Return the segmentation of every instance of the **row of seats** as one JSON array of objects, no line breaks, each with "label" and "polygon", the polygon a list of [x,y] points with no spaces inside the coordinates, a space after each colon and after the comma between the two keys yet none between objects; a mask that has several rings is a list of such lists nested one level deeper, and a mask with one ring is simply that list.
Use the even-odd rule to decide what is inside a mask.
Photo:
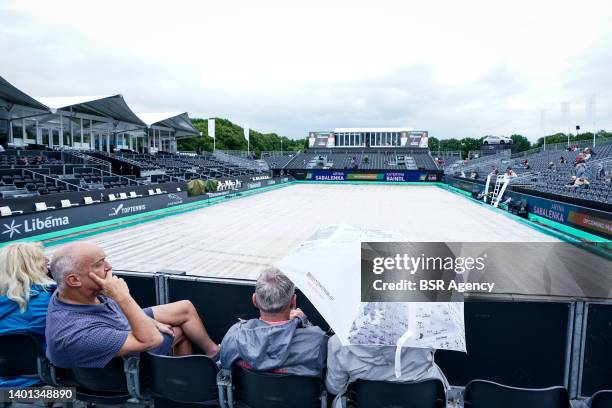
[{"label": "row of seats", "polygon": [[[436,170],[437,166],[426,149],[421,151],[413,150],[364,150],[342,150],[336,151],[331,149],[321,150],[312,149],[306,152],[299,153],[287,161],[276,158],[264,158],[271,168],[278,169],[284,168],[291,169],[318,168],[343,169],[382,170],[415,170],[419,169]],[[318,159],[323,156],[325,160]]]},{"label": "row of seats", "polygon": [[[143,406],[170,407],[186,407],[192,404],[224,407],[271,408],[291,407],[300,408],[327,407],[331,400],[319,378],[253,371],[238,365],[231,370],[219,370],[216,363],[207,356],[199,355],[176,357],[145,353],[127,358],[115,358],[103,369],[82,368],[64,369],[54,366],[46,359],[38,341],[32,336],[24,334],[0,334],[0,375],[8,377],[23,375],[37,375],[46,385],[76,387],[76,399],[91,404],[121,405],[129,401]],[[472,380],[461,393],[448,395],[442,382],[436,379],[403,383],[356,380],[341,398],[343,407],[369,408],[373,407],[422,408],[445,407],[450,405],[477,408],[571,408],[568,393],[564,387],[559,386],[542,389],[531,389],[512,387],[485,380]],[[593,395],[587,402],[590,408],[612,408],[612,390],[602,390]]]},{"label": "row of seats", "polygon": [[[114,201],[135,198],[143,197],[143,194],[138,194],[134,191],[129,192],[109,193],[107,196],[108,201]],[[23,214],[23,211],[19,210],[12,210],[10,206],[2,206],[0,209],[0,216],[9,216],[19,214]],[[34,211],[45,211],[57,208],[56,207],[47,205],[46,202],[34,202]],[[68,208],[81,205],[80,203],[73,202],[69,199],[62,199],[60,202],[60,208]],[[163,194],[167,194],[167,191],[162,191],[160,187],[153,189],[148,189],[147,192],[148,196],[151,196]],[[84,196],[82,204],[86,205],[100,203],[102,200],[95,200],[90,196]],[[177,192],[181,192],[181,189],[177,187]]]}]

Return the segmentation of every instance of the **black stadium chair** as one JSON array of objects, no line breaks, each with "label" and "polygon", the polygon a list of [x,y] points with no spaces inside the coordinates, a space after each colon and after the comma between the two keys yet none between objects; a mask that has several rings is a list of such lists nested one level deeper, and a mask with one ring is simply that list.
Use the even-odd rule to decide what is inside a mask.
[{"label": "black stadium chair", "polygon": [[86,368],[64,369],[52,366],[51,371],[53,384],[57,386],[76,387],[76,399],[90,404],[120,405],[126,403],[131,397],[128,391],[126,377],[124,370],[125,359],[117,357],[112,359],[106,367],[102,368]]},{"label": "black stadium chair", "polygon": [[604,390],[594,393],[589,402],[589,408],[612,408],[612,390]]},{"label": "black stadium chair", "polygon": [[420,381],[399,383],[401,382],[390,382],[358,380],[350,384],[346,393],[343,399],[343,406],[355,408],[376,408],[383,407],[406,408],[437,408],[446,407],[446,394],[444,384],[438,379],[430,379]]},{"label": "black stadium chair", "polygon": [[532,389],[512,387],[485,380],[473,380],[467,384],[464,393],[464,406],[467,408],[539,408],[569,408],[570,404],[567,390],[561,386],[552,387],[540,389]]},{"label": "black stadium chair", "polygon": [[325,408],[327,404],[327,395],[323,388],[322,380],[317,377],[309,377],[284,374],[257,372],[235,365],[233,372],[234,391],[232,399],[236,402],[236,406],[240,408],[313,408],[320,407]]},{"label": "black stadium chair", "polygon": [[216,381],[218,372],[216,362],[204,355],[194,355],[177,357],[156,355],[149,353],[142,353],[140,360],[139,375],[142,391],[138,397],[143,397],[147,399],[154,398],[156,407],[161,405],[177,407],[202,405],[207,406],[219,406],[219,394]]},{"label": "black stadium chair", "polygon": [[50,376],[49,365],[45,357],[40,344],[36,338],[28,334],[20,333],[13,333],[11,334],[0,334],[0,377],[32,376],[41,378],[43,382],[51,382]]}]

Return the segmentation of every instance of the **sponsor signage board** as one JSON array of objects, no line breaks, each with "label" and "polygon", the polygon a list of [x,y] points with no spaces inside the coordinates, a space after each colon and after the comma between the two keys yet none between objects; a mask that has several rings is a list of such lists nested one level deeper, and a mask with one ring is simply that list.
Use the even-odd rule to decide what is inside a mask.
[{"label": "sponsor signage board", "polygon": [[109,220],[183,204],[187,198],[187,192],[177,192],[146,197],[130,199],[48,211],[31,213],[7,218],[0,219],[0,242],[5,242],[63,230]]},{"label": "sponsor signage board", "polygon": [[[304,180],[321,181],[374,181],[397,182],[412,182],[427,181],[434,182],[439,180],[439,174],[434,172],[420,171],[386,171],[362,172],[342,171],[320,170],[310,170],[305,172]],[[300,173],[295,175],[299,177]]]}]

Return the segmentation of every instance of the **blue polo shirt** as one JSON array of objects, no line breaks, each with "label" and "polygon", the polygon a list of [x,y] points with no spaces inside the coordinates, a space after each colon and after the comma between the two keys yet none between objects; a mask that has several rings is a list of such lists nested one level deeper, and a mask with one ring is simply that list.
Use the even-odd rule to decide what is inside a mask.
[{"label": "blue polo shirt", "polygon": [[118,305],[114,300],[102,295],[98,295],[101,304],[91,305],[77,305],[65,303],[59,299],[56,291],[50,301],[48,310],[46,328],[47,347],[46,355],[53,365],[64,368],[104,368],[120,350],[131,330],[130,324]]},{"label": "blue polo shirt", "polygon": [[[47,309],[54,287],[45,288],[39,285],[31,285],[29,302],[25,311],[21,312],[18,304],[4,295],[0,295],[0,334],[11,333],[24,333],[31,334],[39,340],[44,348],[44,340]],[[36,385],[41,382],[38,378],[23,377],[9,378],[4,378],[0,377],[0,387],[24,387]]]}]

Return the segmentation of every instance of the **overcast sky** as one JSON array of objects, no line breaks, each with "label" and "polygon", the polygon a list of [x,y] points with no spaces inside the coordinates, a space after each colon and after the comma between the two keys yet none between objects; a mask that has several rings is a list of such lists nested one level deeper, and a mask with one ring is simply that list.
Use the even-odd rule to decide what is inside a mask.
[{"label": "overcast sky", "polygon": [[[612,129],[612,4],[610,0],[594,1],[405,1],[289,1],[285,0],[179,1],[55,1],[0,0],[0,75],[32,96],[62,96],[122,94],[136,112],[188,111],[191,117],[224,117],[263,132],[276,132],[294,138],[307,136],[307,131],[359,126],[411,127],[441,138],[521,133],[535,140],[541,133],[541,111],[545,109],[545,132],[563,131],[579,123],[585,131],[593,127],[586,108],[588,95],[595,95],[595,127]],[[570,101],[570,118],[563,120],[560,102]]]}]

